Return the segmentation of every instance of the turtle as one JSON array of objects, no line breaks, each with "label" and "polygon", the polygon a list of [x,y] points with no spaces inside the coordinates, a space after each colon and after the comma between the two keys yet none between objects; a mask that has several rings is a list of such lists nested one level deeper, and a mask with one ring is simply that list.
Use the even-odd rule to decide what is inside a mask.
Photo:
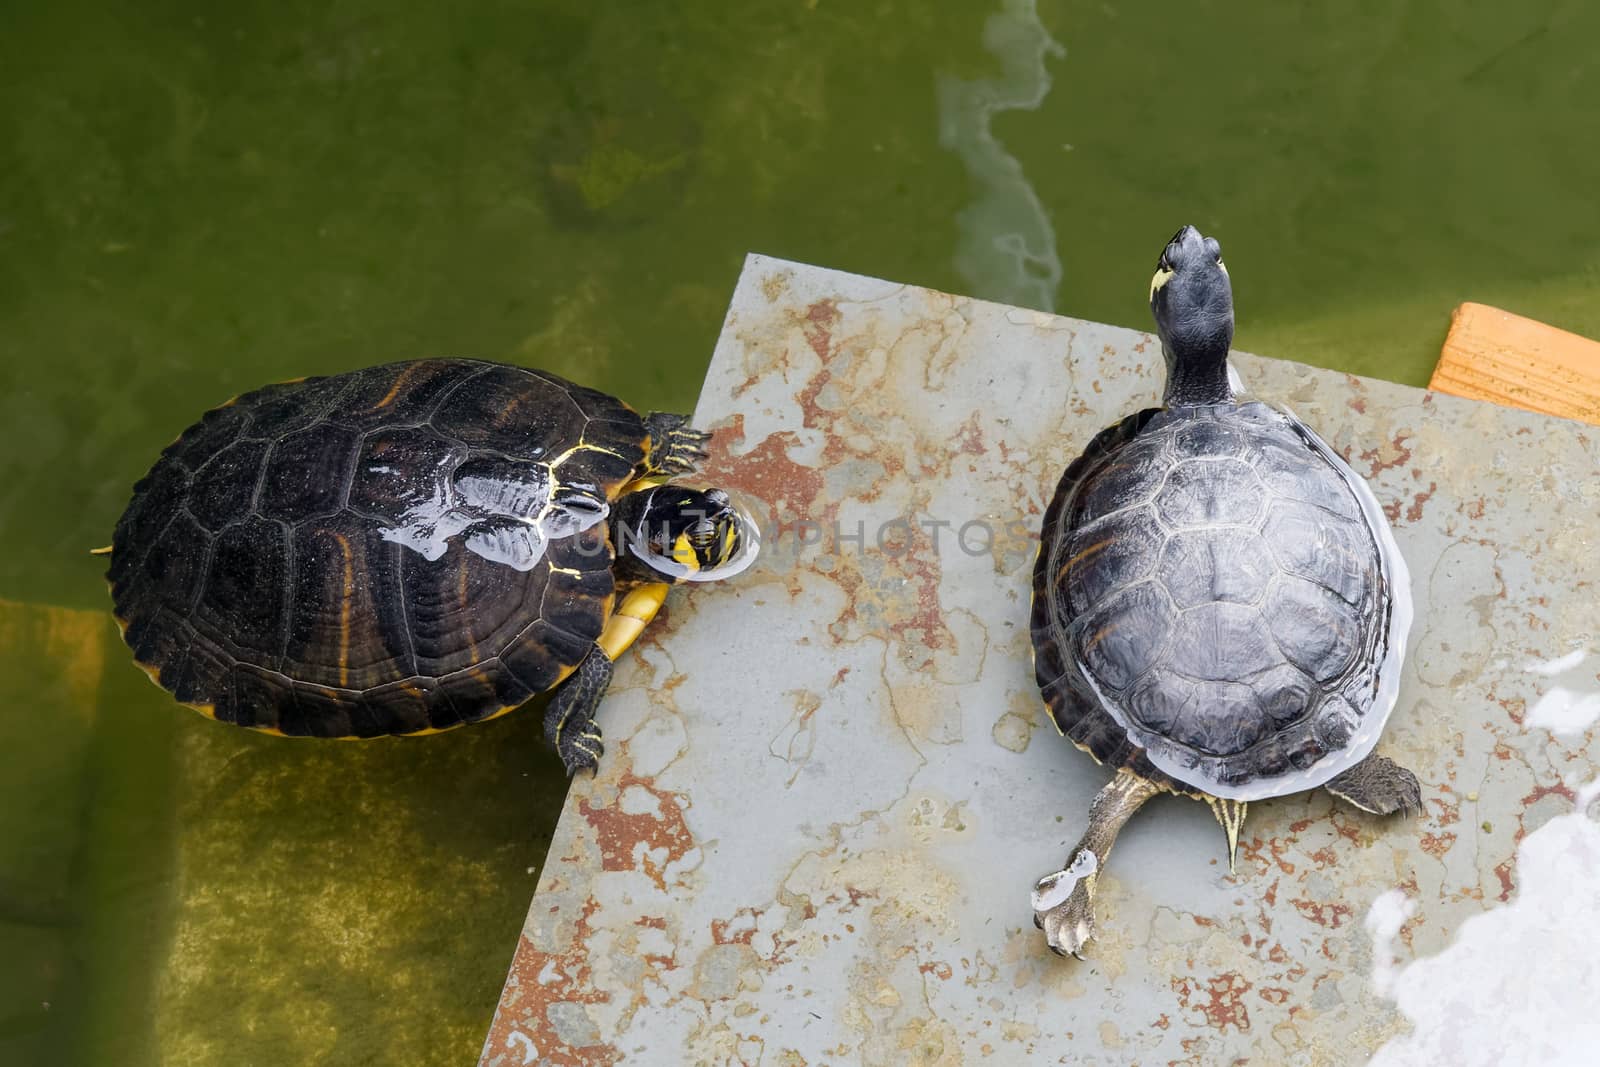
[{"label": "turtle", "polygon": [[425,735],[497,717],[552,689],[543,724],[569,775],[596,768],[604,747],[594,716],[620,655],[658,612],[671,584],[731,577],[754,559],[759,533],[725,490],[682,487],[670,479],[696,471],[710,436],[676,413],[640,414],[621,400],[541,370],[471,359],[421,359],[265,386],[220,405],[183,431],[137,483],[107,551],[114,613],[137,663],[178,700],[216,720],[276,735],[339,738]]},{"label": "turtle", "polygon": [[1066,469],[1044,518],[1033,577],[1031,631],[1036,679],[1052,720],[1065,737],[1115,773],[1090,804],[1087,828],[1062,867],[1035,882],[1031,900],[1035,921],[1054,953],[1078,957],[1094,934],[1093,891],[1118,833],[1142,803],[1163,792],[1207,802],[1225,832],[1231,871],[1249,802],[1320,787],[1370,814],[1422,813],[1417,775],[1374,749],[1396,701],[1412,607],[1406,564],[1373,491],[1313,429],[1288,412],[1235,395],[1228,359],[1234,326],[1231,285],[1218,242],[1188,225],[1165,244],[1148,295],[1166,363],[1164,400],[1101,431]]}]

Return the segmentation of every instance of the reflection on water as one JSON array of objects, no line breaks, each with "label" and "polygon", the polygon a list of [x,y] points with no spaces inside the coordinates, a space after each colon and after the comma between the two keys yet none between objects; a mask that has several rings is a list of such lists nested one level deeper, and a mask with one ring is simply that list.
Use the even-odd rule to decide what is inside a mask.
[{"label": "reflection on water", "polygon": [[1005,0],[1002,10],[984,23],[983,44],[1001,63],[1000,76],[970,81],[946,76],[939,81],[940,143],[959,155],[975,187],[975,201],[956,216],[961,234],[954,259],[970,294],[996,301],[1048,311],[1054,310],[1057,290],[1062,280],[1062,267],[1050,218],[1018,160],[996,140],[991,124],[996,113],[1012,110],[1036,111],[1052,86],[1045,60],[1065,54],[1040,21],[1034,0]]},{"label": "reflection on water", "polygon": [[1361,9],[995,0],[993,4],[726,2],[601,5],[560,0],[493,6],[346,2],[318,7],[219,7],[183,0],[151,8],[67,0],[11,10],[0,44],[0,655],[4,806],[0,806],[0,960],[0,1062],[460,1062],[478,1049],[565,782],[540,742],[537,710],[430,740],[327,745],[254,737],[179,709],[131,665],[106,615],[102,546],[134,483],[163,446],[205,409],[260,383],[411,357],[462,355],[536,364],[654,409],[690,410],[743,255],[748,249],[1145,328],[1150,246],[1190,220],[1219,233],[1240,276],[1241,348],[1423,383],[1454,303],[1470,297],[1600,335],[1600,148],[1583,139],[1600,85],[1600,6],[1498,5],[1466,15],[1441,0]]}]

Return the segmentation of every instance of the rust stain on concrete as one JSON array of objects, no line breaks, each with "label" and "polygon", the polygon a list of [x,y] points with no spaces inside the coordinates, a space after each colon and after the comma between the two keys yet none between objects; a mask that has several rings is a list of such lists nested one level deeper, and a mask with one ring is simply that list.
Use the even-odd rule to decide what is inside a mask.
[{"label": "rust stain on concrete", "polygon": [[694,838],[687,825],[682,799],[678,794],[656,788],[652,781],[625,773],[618,782],[616,800],[598,804],[587,798],[579,798],[576,810],[590,825],[600,853],[601,869],[607,871],[637,870],[647,874],[659,886],[665,889],[667,865],[683,858],[694,845]]}]

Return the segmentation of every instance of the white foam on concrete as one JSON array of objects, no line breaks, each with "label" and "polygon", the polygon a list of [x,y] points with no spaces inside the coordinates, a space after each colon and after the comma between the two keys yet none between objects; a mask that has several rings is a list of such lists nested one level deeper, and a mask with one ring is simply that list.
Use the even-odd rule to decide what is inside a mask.
[{"label": "white foam on concrete", "polygon": [[1365,920],[1374,942],[1374,986],[1392,1000],[1411,1024],[1411,1031],[1384,1044],[1370,1062],[1371,1067],[1521,1067],[1590,1067],[1600,1060],[1600,887],[1600,824],[1588,817],[1587,808],[1600,794],[1600,779],[1579,790],[1575,812],[1554,818],[1525,838],[1517,851],[1516,894],[1509,903],[1467,920],[1447,949],[1399,968],[1394,964],[1393,941],[1416,905],[1397,889],[1377,897]]},{"label": "white foam on concrete", "polygon": [[1600,718],[1600,675],[1585,648],[1581,647],[1555,660],[1527,664],[1524,669],[1529,672],[1554,679],[1527,713],[1526,725],[1545,729],[1558,736],[1572,736],[1584,733]]}]

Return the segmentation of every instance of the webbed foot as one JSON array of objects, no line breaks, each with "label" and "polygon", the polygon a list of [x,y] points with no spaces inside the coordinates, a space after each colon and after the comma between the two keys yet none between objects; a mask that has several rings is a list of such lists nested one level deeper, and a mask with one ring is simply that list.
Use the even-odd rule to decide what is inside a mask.
[{"label": "webbed foot", "polygon": [[1082,959],[1081,951],[1094,936],[1093,889],[1099,866],[1098,858],[1091,850],[1077,848],[1065,869],[1046,875],[1035,884],[1031,899],[1036,927],[1044,931],[1049,948],[1057,955]]},{"label": "webbed foot", "polygon": [[1326,783],[1324,788],[1333,795],[1362,810],[1379,815],[1401,814],[1414,816],[1423,814],[1420,783],[1414,773],[1386,757],[1374,753]]},{"label": "webbed foot", "polygon": [[690,427],[686,416],[654,411],[645,419],[651,442],[650,450],[644,461],[647,474],[670,477],[693,472],[708,455],[705,445],[713,435]]}]

